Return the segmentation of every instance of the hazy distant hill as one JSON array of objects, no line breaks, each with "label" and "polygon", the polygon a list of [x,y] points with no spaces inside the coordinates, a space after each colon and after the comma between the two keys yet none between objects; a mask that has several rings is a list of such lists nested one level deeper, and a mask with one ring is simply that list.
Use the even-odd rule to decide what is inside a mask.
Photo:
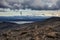
[{"label": "hazy distant hill", "polygon": [[40,21],[32,23],[26,24],[18,24],[6,22],[1,22],[0,25],[0,40],[60,40],[60,17],[51,17],[53,18],[46,19],[46,20],[42,22]]},{"label": "hazy distant hill", "polygon": [[45,17],[41,16],[0,16],[0,21],[38,21],[43,20],[49,18],[51,17],[49,17],[43,16]]}]

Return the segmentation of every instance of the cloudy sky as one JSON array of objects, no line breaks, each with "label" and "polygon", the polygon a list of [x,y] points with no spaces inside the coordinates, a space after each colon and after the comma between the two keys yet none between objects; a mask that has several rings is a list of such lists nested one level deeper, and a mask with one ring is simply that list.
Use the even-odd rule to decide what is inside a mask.
[{"label": "cloudy sky", "polygon": [[4,8],[17,9],[26,9],[39,10],[56,10],[60,9],[60,0],[0,0],[0,8]]}]

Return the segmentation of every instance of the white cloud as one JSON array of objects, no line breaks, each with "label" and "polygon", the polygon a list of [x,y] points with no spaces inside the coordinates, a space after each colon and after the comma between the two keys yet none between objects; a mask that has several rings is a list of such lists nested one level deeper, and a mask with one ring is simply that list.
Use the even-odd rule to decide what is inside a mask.
[{"label": "white cloud", "polygon": [[2,5],[6,7],[13,8],[13,9],[18,8],[18,9],[21,8],[19,9],[24,8],[32,8],[30,9],[35,8],[37,8],[38,7],[42,9],[46,9],[44,8],[51,9],[49,8],[53,9],[56,8],[60,8],[59,4],[60,6],[60,4],[59,2],[58,4],[59,0],[0,0],[0,7]]}]

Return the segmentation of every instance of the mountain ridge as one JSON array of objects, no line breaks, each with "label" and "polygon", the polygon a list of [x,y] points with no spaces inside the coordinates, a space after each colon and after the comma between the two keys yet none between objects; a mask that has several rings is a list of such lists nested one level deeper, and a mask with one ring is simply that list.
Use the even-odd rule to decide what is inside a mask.
[{"label": "mountain ridge", "polygon": [[[4,22],[0,23],[0,28],[1,26],[1,25],[5,27],[7,27],[5,29],[4,28],[2,32],[0,29],[1,33],[0,31],[0,40],[60,40],[60,17],[51,17],[51,18],[44,20],[46,21],[40,22],[40,21],[32,23],[20,24],[22,25],[13,23],[8,22]],[[12,27],[12,28],[5,30],[7,28],[8,27],[10,27],[8,26]],[[7,24],[8,24],[8,25],[7,26]]]}]

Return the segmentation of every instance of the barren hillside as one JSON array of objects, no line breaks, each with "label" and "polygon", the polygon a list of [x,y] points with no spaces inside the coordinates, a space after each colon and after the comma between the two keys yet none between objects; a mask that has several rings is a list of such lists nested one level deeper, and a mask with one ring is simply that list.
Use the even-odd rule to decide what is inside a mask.
[{"label": "barren hillside", "polygon": [[37,22],[26,24],[20,24],[22,25],[13,23],[5,22],[1,22],[0,25],[0,40],[60,40],[60,17],[54,17],[50,18],[45,20],[46,21],[40,22],[39,21]]}]

